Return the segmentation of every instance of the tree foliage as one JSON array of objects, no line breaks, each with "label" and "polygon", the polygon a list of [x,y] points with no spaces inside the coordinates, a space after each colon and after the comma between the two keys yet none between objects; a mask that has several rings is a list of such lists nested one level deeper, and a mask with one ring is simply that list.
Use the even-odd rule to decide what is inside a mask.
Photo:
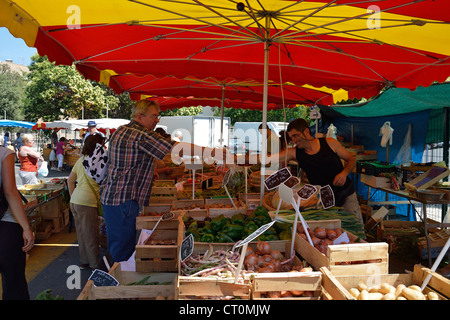
[{"label": "tree foliage", "polygon": [[86,119],[93,118],[101,118],[105,117],[108,110],[108,117],[128,117],[131,112],[130,107],[132,103],[127,94],[121,97],[116,96],[112,90],[103,85],[86,80],[76,69],[75,66],[56,65],[48,60],[47,57],[41,57],[37,54],[31,57],[30,73],[28,77],[30,81],[25,90],[26,95],[24,112],[26,117],[29,121],[36,121],[41,118],[45,121],[53,121],[61,118],[82,118]]},{"label": "tree foliage", "polygon": [[1,115],[3,119],[6,110],[6,118],[12,120],[22,120],[24,119],[22,111],[23,107],[24,92],[24,88],[26,80],[22,75],[16,72],[11,72],[9,66],[5,64],[0,64],[0,101]]},{"label": "tree foliage", "polygon": [[190,107],[186,107],[178,108],[162,111],[160,112],[161,116],[194,116],[199,114],[203,111],[203,107],[201,106],[192,106]]}]

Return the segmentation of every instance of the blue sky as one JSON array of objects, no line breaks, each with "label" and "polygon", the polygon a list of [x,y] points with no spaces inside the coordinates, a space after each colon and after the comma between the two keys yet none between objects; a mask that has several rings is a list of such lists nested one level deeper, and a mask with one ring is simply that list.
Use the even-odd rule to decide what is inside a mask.
[{"label": "blue sky", "polygon": [[12,59],[14,63],[20,64],[28,66],[31,62],[30,57],[37,52],[36,48],[32,48],[28,47],[22,39],[13,37],[6,27],[0,27],[0,61],[4,61],[7,59]]}]

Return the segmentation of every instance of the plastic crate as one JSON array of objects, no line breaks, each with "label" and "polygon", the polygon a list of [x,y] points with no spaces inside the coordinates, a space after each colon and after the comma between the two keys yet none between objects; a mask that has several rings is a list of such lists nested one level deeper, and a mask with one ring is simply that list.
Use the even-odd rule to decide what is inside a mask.
[{"label": "plastic crate", "polygon": [[397,173],[398,171],[397,165],[386,162],[380,161],[357,161],[357,171],[358,173],[362,173],[368,175],[379,176],[380,174],[387,173]]}]

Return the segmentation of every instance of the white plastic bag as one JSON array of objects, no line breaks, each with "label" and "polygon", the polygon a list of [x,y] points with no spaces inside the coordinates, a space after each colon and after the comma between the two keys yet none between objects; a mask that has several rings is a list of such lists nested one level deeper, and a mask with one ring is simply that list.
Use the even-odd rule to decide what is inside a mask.
[{"label": "white plastic bag", "polygon": [[38,161],[38,176],[45,177],[48,175],[48,168],[47,161]]},{"label": "white plastic bag", "polygon": [[56,161],[56,154],[55,150],[52,149],[49,156],[49,161]]}]

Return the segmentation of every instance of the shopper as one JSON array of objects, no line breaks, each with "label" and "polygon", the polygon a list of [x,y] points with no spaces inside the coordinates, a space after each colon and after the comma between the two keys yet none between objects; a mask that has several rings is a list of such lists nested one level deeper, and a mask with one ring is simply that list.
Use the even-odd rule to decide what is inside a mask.
[{"label": "shopper", "polygon": [[184,142],[177,142],[165,138],[153,131],[159,120],[159,105],[153,101],[145,100],[137,101],[132,110],[132,120],[127,124],[119,127],[112,135],[109,142],[105,181],[100,187],[100,192],[106,226],[107,238],[107,247],[114,261],[118,262],[128,260],[134,251],[136,242],[136,218],[140,212],[140,207],[149,205],[155,167],[155,160],[162,160],[166,154],[180,150],[190,150],[195,147],[203,152],[219,157],[226,155],[226,149],[215,149],[200,147]]},{"label": "shopper", "polygon": [[98,134],[104,137],[104,134],[101,132],[97,130],[97,125],[95,121],[94,120],[90,120],[89,122],[88,120],[88,130],[86,134],[84,135],[83,140],[83,144],[84,142],[88,136],[94,134]]},{"label": "shopper", "polygon": [[56,157],[58,162],[58,166],[57,171],[63,171],[64,155],[66,147],[66,139],[65,137],[61,137],[59,140],[59,141],[56,146]]},{"label": "shopper", "polygon": [[93,179],[88,176],[83,165],[86,156],[92,156],[97,143],[103,144],[105,139],[102,135],[94,134],[87,137],[81,151],[82,156],[74,165],[67,181],[70,197],[70,209],[73,214],[78,240],[80,259],[80,267],[84,269],[89,267],[93,269],[98,268],[100,262],[98,208],[97,206],[99,197],[99,186]]},{"label": "shopper", "polygon": [[20,177],[23,185],[30,184],[38,184],[38,178],[37,180],[38,170],[38,160],[44,161],[40,152],[33,150],[34,140],[33,136],[30,134],[24,134],[22,138],[23,145],[19,151],[19,159],[21,164],[19,172]]},{"label": "shopper", "polygon": [[16,157],[16,162],[19,162],[18,154],[20,149],[23,145],[21,134],[22,133],[18,132],[16,134],[16,140],[14,142],[14,146]]},{"label": "shopper", "polygon": [[58,129],[56,128],[54,128],[52,133],[51,136],[51,151],[49,156],[50,168],[52,170],[57,170],[57,165],[56,150],[56,146],[58,142]]},{"label": "shopper", "polygon": [[0,220],[0,272],[2,280],[2,300],[29,300],[29,294],[28,287],[25,275],[26,259],[26,252],[30,250],[34,244],[34,235],[31,229],[16,185],[15,174],[15,163],[14,152],[4,147],[0,147],[0,185],[2,185],[4,194],[9,206],[3,217]]},{"label": "shopper", "polygon": [[5,132],[3,142],[3,147],[7,147],[7,142],[10,141],[9,138],[9,134],[10,136],[9,132]]}]

